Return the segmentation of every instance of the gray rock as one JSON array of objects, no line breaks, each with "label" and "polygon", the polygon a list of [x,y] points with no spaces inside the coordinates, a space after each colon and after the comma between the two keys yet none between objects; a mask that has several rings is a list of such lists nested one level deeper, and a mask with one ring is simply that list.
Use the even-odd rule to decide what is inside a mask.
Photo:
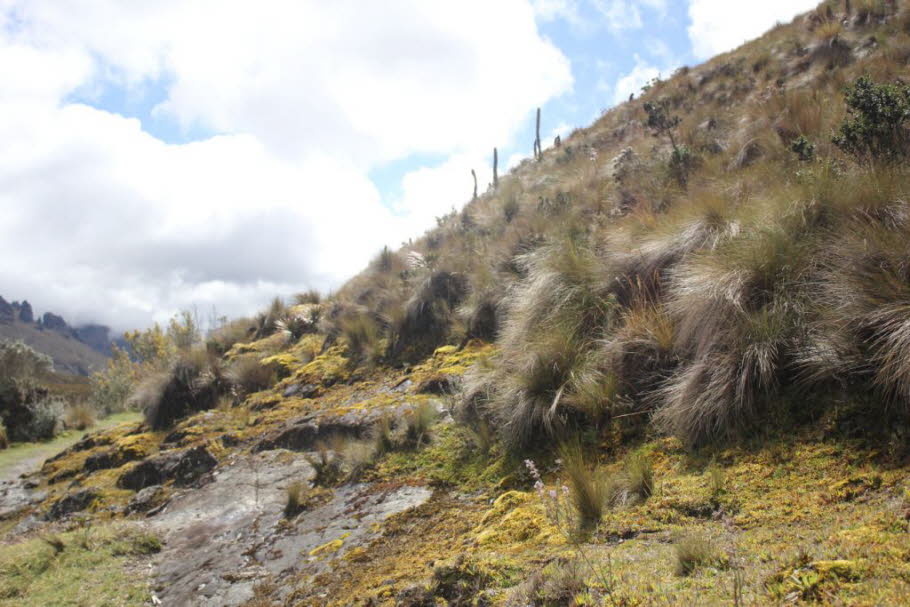
[{"label": "gray rock", "polygon": [[66,516],[72,513],[84,510],[90,506],[98,496],[96,492],[92,489],[84,489],[75,493],[65,496],[54,503],[51,507],[46,516],[47,520],[57,520]]},{"label": "gray rock", "polygon": [[136,491],[172,480],[176,486],[188,486],[193,484],[217,465],[217,461],[204,446],[198,446],[183,451],[155,456],[146,459],[120,476],[117,482],[119,487]]},{"label": "gray rock", "polygon": [[164,500],[166,494],[162,485],[152,485],[141,490],[133,496],[126,509],[127,513],[144,512],[148,512],[160,506]]}]

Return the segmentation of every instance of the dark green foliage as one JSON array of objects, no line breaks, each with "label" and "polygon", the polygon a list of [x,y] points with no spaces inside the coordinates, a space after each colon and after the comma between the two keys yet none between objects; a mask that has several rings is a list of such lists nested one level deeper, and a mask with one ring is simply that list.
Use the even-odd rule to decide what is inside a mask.
[{"label": "dark green foliage", "polygon": [[696,167],[699,159],[687,145],[682,145],[678,147],[674,147],[670,157],[669,166],[671,177],[681,186],[685,187],[688,183],[689,177],[692,172]]},{"label": "dark green foliage", "polygon": [[845,99],[848,109],[849,116],[840,126],[832,141],[837,146],[860,161],[877,161],[891,163],[899,161],[907,156],[910,151],[910,134],[908,134],[907,123],[910,118],[910,86],[902,83],[886,84],[877,84],[867,77],[862,77],[845,90]]},{"label": "dark green foliage", "polygon": [[645,102],[644,107],[647,116],[647,120],[646,124],[653,132],[655,136],[667,136],[670,140],[672,146],[676,151],[677,146],[675,138],[675,130],[681,122],[680,116],[670,114],[669,100],[662,99],[656,102]]},{"label": "dark green foliage", "polygon": [[52,438],[60,427],[60,422],[63,412],[63,401],[48,396],[48,391],[41,383],[54,366],[51,359],[21,342],[1,341],[0,346],[0,425],[5,426],[10,441],[32,441]]},{"label": "dark green foliage", "polygon": [[798,159],[803,162],[812,162],[815,158],[816,152],[816,148],[815,144],[810,142],[804,135],[792,140],[790,150],[797,155]]}]

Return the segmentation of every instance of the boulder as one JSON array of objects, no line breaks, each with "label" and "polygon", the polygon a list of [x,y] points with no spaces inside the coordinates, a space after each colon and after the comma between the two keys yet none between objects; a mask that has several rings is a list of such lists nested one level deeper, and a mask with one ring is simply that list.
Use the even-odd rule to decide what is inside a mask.
[{"label": "boulder", "polygon": [[166,496],[166,492],[162,485],[152,485],[142,489],[135,494],[125,509],[127,513],[148,512],[160,506],[165,502]]},{"label": "boulder", "polygon": [[99,470],[118,468],[131,461],[135,461],[142,458],[145,455],[141,449],[133,449],[112,447],[91,455],[86,459],[83,468],[86,472],[91,472]]},{"label": "boulder", "polygon": [[362,438],[369,433],[373,421],[370,415],[365,415],[360,411],[355,415],[346,415],[328,420],[317,420],[310,416],[306,416],[290,422],[278,429],[269,433],[256,444],[255,452],[281,448],[296,451],[309,451],[314,449],[318,443],[326,440],[334,436],[350,436],[356,438]]},{"label": "boulder", "polygon": [[317,385],[310,383],[305,384],[290,384],[283,392],[283,396],[286,398],[294,397],[305,398],[310,398],[320,389]]},{"label": "boulder", "polygon": [[117,485],[122,488],[135,490],[137,491],[155,485],[159,485],[172,480],[176,486],[188,486],[193,484],[217,465],[217,461],[205,447],[200,445],[183,451],[163,454],[145,459],[125,472],[118,478]]},{"label": "boulder", "polygon": [[75,493],[65,496],[54,503],[51,507],[46,516],[47,520],[57,520],[66,516],[72,513],[84,510],[90,506],[97,499],[98,495],[94,489],[85,489]]},{"label": "boulder", "polygon": [[436,395],[455,394],[456,387],[452,377],[448,375],[439,374],[430,377],[421,382],[416,388],[416,392],[422,394],[432,394]]}]

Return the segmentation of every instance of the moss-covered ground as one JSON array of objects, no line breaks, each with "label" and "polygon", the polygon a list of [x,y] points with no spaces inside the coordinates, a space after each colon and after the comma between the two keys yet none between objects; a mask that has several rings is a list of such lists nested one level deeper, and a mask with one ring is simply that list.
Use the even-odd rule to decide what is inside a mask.
[{"label": "moss-covered ground", "polygon": [[90,527],[58,534],[36,537],[0,550],[0,605],[12,607],[25,605],[71,607],[116,607],[149,605],[148,568],[141,568],[140,561],[161,548],[160,541],[133,525],[121,524],[116,526]]}]

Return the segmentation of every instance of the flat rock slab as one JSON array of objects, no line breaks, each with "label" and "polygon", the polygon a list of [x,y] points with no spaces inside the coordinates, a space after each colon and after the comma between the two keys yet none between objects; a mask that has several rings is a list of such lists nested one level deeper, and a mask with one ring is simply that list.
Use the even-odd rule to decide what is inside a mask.
[{"label": "flat rock slab", "polygon": [[351,485],[338,488],[330,501],[289,521],[283,521],[287,488],[293,481],[309,481],[315,473],[301,454],[280,450],[272,450],[238,457],[221,465],[213,472],[213,481],[201,487],[175,494],[165,508],[149,520],[149,526],[165,540],[165,547],[155,560],[154,588],[156,596],[166,605],[230,606],[241,605],[252,598],[254,585],[268,576],[278,579],[303,571],[316,573],[330,566],[331,559],[375,537],[374,525],[391,515],[423,503],[432,495],[428,488],[405,486],[379,491],[368,485]]}]

